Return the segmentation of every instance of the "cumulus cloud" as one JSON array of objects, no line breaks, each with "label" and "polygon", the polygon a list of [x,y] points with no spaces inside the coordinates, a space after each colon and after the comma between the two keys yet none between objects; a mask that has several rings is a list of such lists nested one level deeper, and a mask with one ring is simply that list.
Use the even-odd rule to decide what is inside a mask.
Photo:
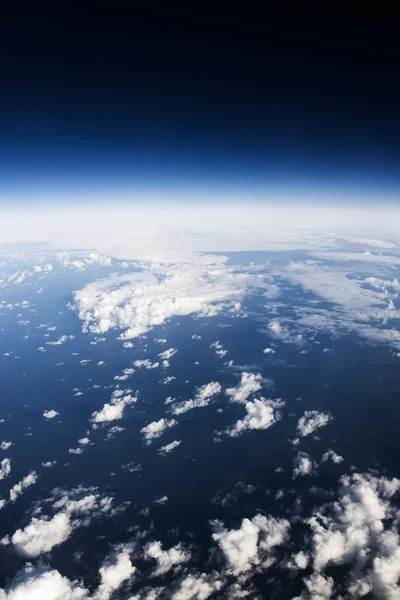
[{"label": "cumulus cloud", "polygon": [[123,417],[124,410],[127,405],[134,403],[138,400],[136,397],[129,394],[123,395],[125,393],[121,390],[115,390],[112,395],[110,403],[106,403],[100,411],[96,411],[92,413],[91,420],[94,425],[108,422],[120,419]]},{"label": "cumulus cloud", "polygon": [[220,393],[222,388],[218,382],[211,382],[197,388],[194,395],[193,399],[192,399],[178,403],[172,408],[172,414],[178,415],[186,412],[193,409],[207,406],[210,402],[213,397],[214,396]]},{"label": "cumulus cloud", "polygon": [[150,542],[145,548],[144,553],[145,559],[152,559],[156,561],[157,566],[153,572],[153,576],[163,575],[173,568],[175,568],[184,563],[188,562],[192,555],[184,548],[182,544],[178,544],[172,547],[167,550],[163,550],[162,544],[158,541]]},{"label": "cumulus cloud", "polygon": [[111,510],[112,502],[111,498],[101,496],[92,489],[89,494],[84,495],[85,490],[78,489],[70,493],[62,492],[58,499],[52,504],[52,509],[59,511],[51,517],[46,515],[39,518],[33,517],[28,525],[23,529],[18,529],[9,539],[17,553],[27,558],[33,558],[49,551],[54,547],[66,541],[77,527],[84,525],[88,525],[92,519]]},{"label": "cumulus cloud", "polygon": [[43,417],[48,420],[52,419],[59,415],[59,413],[53,409],[49,410],[45,410],[43,414]]},{"label": "cumulus cloud", "polygon": [[37,482],[38,476],[35,471],[32,471],[19,482],[12,487],[10,491],[10,501],[15,502],[18,497],[22,494],[25,489],[33,485]]},{"label": "cumulus cloud", "polygon": [[154,263],[146,264],[148,271],[121,276],[113,276],[89,284],[74,294],[74,306],[85,327],[94,333],[103,333],[112,329],[124,329],[120,339],[136,338],[175,315],[187,315],[195,313],[201,316],[212,316],[219,313],[224,307],[223,302],[244,296],[248,284],[255,283],[261,284],[260,280],[250,274],[237,273],[223,265],[222,261],[214,258],[206,260],[202,258],[184,263],[171,263],[162,265]]},{"label": "cumulus cloud", "polygon": [[241,381],[235,387],[226,389],[225,394],[230,396],[230,402],[236,402],[241,404],[245,404],[248,398],[251,394],[260,390],[263,386],[270,383],[262,377],[260,373],[252,374],[244,371],[241,375]]},{"label": "cumulus cloud", "polygon": [[304,437],[309,435],[313,433],[318,429],[327,425],[332,419],[331,415],[328,413],[320,413],[315,410],[310,411],[305,411],[304,415],[299,419],[297,427],[297,431],[300,436]]},{"label": "cumulus cloud", "polygon": [[168,429],[172,427],[177,424],[177,421],[173,419],[169,419],[161,418],[160,420],[149,423],[149,424],[141,429],[141,433],[143,434],[147,444],[151,444],[154,439],[158,438]]},{"label": "cumulus cloud", "polygon": [[342,462],[343,461],[343,457],[334,452],[334,451],[330,449],[322,455],[321,461],[324,462],[331,460],[333,463],[338,464]]},{"label": "cumulus cloud", "polygon": [[7,477],[11,472],[11,462],[9,458],[4,458],[0,463],[0,480],[1,480]]},{"label": "cumulus cloud", "polygon": [[[370,593],[372,597],[384,600],[394,599],[400,596],[400,587],[398,583],[400,576],[400,542],[398,530],[398,510],[391,500],[400,489],[400,480],[355,473],[341,478],[338,498],[317,510],[307,521],[312,533],[311,542],[314,574],[304,582],[308,591],[303,594],[304,598],[314,598],[309,592],[320,587],[332,592],[334,582],[323,574],[327,567],[334,565],[350,565],[350,572],[344,581],[347,594],[351,597],[360,597]],[[330,598],[327,592],[323,598]]]},{"label": "cumulus cloud", "polygon": [[13,442],[9,441],[2,441],[0,445],[0,449],[4,451],[8,450],[13,444]]},{"label": "cumulus cloud", "polygon": [[171,452],[181,444],[181,443],[180,439],[179,441],[176,440],[172,442],[159,448],[158,450],[159,454],[164,455],[171,453]]},{"label": "cumulus cloud", "polygon": [[0,600],[103,600],[109,600],[113,594],[121,585],[133,575],[135,569],[130,560],[128,550],[124,549],[105,560],[99,570],[100,584],[92,595],[80,582],[70,580],[60,574],[57,570],[46,567],[35,567],[28,564],[23,570],[19,572],[8,587],[4,590],[0,589]]},{"label": "cumulus cloud", "polygon": [[218,591],[222,588],[223,582],[215,576],[203,573],[198,575],[188,575],[181,581],[177,590],[172,593],[171,600],[205,600],[210,597],[213,593]]},{"label": "cumulus cloud", "polygon": [[244,419],[237,421],[235,425],[224,431],[231,437],[236,437],[250,430],[265,430],[281,419],[282,415],[278,409],[283,407],[286,403],[279,399],[274,401],[263,398],[250,401],[245,404],[245,408],[247,413]]},{"label": "cumulus cloud", "polygon": [[247,518],[243,519],[241,526],[237,529],[228,530],[219,522],[214,523],[214,532],[212,536],[217,543],[223,555],[228,568],[228,572],[236,576],[245,573],[258,566],[266,568],[274,562],[273,549],[287,541],[289,535],[290,525],[286,519],[276,519],[270,516],[265,516],[258,514],[251,520]]},{"label": "cumulus cloud", "polygon": [[157,368],[161,365],[160,364],[159,362],[152,363],[149,359],[144,359],[140,360],[136,360],[133,364],[138,368],[142,368],[151,369]]},{"label": "cumulus cloud", "polygon": [[310,457],[306,452],[299,452],[294,461],[293,479],[299,476],[312,475],[316,474],[317,465]]},{"label": "cumulus cloud", "polygon": [[226,355],[228,351],[225,349],[224,348],[222,344],[217,340],[217,341],[211,344],[210,347],[211,348],[215,349],[215,354],[221,358],[222,358]]},{"label": "cumulus cloud", "polygon": [[108,600],[115,591],[120,588],[121,584],[130,578],[134,573],[136,569],[132,564],[129,554],[129,549],[125,548],[113,556],[108,558],[99,569],[100,578],[100,584],[93,597],[93,600]]}]

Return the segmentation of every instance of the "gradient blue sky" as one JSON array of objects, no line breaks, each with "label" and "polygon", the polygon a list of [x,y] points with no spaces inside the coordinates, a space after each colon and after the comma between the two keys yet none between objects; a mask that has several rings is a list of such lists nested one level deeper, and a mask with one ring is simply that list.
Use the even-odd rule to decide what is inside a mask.
[{"label": "gradient blue sky", "polygon": [[395,75],[397,36],[393,23],[373,13],[337,15],[326,9],[302,9],[287,3],[272,3],[265,15],[245,14],[233,5],[229,15],[180,13],[176,16],[155,10],[152,15],[128,14],[110,18],[109,13],[71,14],[53,9],[38,17],[35,13],[6,14],[0,49],[3,57],[0,105],[0,202],[36,201],[38,194],[55,202],[105,191],[173,188],[232,190],[262,190],[318,191],[323,202],[324,191],[398,194],[400,158],[400,83]]}]

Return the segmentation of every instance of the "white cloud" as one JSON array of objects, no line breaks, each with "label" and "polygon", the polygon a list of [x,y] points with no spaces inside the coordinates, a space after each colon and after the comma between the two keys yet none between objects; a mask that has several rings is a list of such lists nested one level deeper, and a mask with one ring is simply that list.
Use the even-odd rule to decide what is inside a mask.
[{"label": "white cloud", "polygon": [[0,480],[4,479],[5,478],[10,474],[11,470],[11,462],[9,458],[4,458],[0,463]]},{"label": "white cloud", "polygon": [[232,399],[229,401],[245,404],[248,398],[251,394],[260,390],[263,384],[265,385],[270,383],[262,377],[261,374],[252,374],[244,371],[241,375],[241,380],[239,384],[232,388],[227,388],[225,392]]},{"label": "white cloud", "polygon": [[43,567],[36,568],[28,564],[22,572],[19,572],[6,590],[0,590],[0,600],[83,600],[88,598],[88,592],[76,582],[72,582],[57,571],[49,568]]},{"label": "white cloud", "polygon": [[153,576],[158,576],[167,573],[169,570],[189,561],[191,557],[190,553],[184,548],[182,544],[178,544],[172,547],[167,550],[163,550],[162,544],[158,541],[150,542],[145,548],[144,553],[145,559],[153,559],[157,562],[157,566],[153,573]]},{"label": "white cloud", "polygon": [[211,596],[215,592],[219,591],[222,587],[222,581],[215,577],[203,573],[199,575],[187,575],[180,583],[178,588],[171,596],[171,600],[205,600]]},{"label": "white cloud", "polygon": [[222,358],[226,355],[228,351],[225,349],[224,348],[222,344],[217,340],[217,341],[211,344],[210,347],[211,348],[215,349],[215,354],[221,358]]},{"label": "white cloud", "polygon": [[195,393],[194,398],[189,400],[178,403],[174,405],[171,412],[176,415],[181,414],[193,409],[207,406],[213,397],[221,392],[221,385],[217,382],[211,382],[196,389]]},{"label": "white cloud", "polygon": [[313,433],[318,429],[327,425],[332,419],[331,415],[328,413],[320,413],[317,411],[313,410],[311,411],[305,411],[303,416],[299,419],[297,427],[297,431],[300,436],[304,437],[309,435]]},{"label": "white cloud", "polygon": [[235,425],[227,429],[224,433],[226,433],[232,437],[236,437],[250,430],[265,430],[281,419],[281,414],[278,409],[286,404],[280,400],[268,400],[263,398],[250,401],[245,404],[245,408],[247,413],[244,419],[237,421]]},{"label": "white cloud", "polygon": [[43,414],[43,417],[48,420],[52,419],[59,415],[59,413],[53,409],[49,410],[45,410]]},{"label": "white cloud", "polygon": [[13,442],[9,441],[2,441],[0,445],[0,449],[4,451],[8,450],[13,444]]},{"label": "white cloud", "polygon": [[57,463],[57,461],[45,461],[47,462],[42,462],[42,466],[46,468],[50,468],[56,465]]},{"label": "white cloud", "polygon": [[227,530],[219,523],[214,523],[215,531],[212,537],[218,544],[228,566],[228,572],[236,576],[249,571],[256,566],[267,568],[273,561],[273,548],[282,544],[289,538],[290,523],[285,519],[277,519],[257,514],[251,520],[247,518],[243,519],[239,529]]},{"label": "white cloud", "polygon": [[389,501],[400,489],[400,480],[396,479],[389,480],[383,477],[357,473],[349,476],[343,476],[340,481],[339,498],[316,511],[307,521],[312,531],[312,549],[314,574],[305,582],[308,589],[308,581],[323,584],[322,576],[327,566],[350,564],[350,572],[346,578],[347,593],[352,597],[359,597],[369,593],[372,597],[384,600],[397,598],[400,594],[400,587],[398,583],[400,576],[400,540],[398,530],[398,512],[396,506]]},{"label": "white cloud", "polygon": [[70,448],[68,451],[70,454],[79,455],[83,453],[83,449],[79,447],[77,448]]},{"label": "white cloud", "polygon": [[41,518],[33,517],[28,525],[23,529],[19,529],[11,536],[10,541],[17,552],[27,558],[33,558],[49,551],[54,547],[66,541],[77,527],[90,524],[92,519],[110,511],[112,502],[111,498],[103,497],[93,491],[85,496],[84,491],[79,488],[68,493],[62,492],[58,499],[53,503],[52,508],[59,511],[51,518],[45,515]]},{"label": "white cloud", "polygon": [[127,405],[137,402],[137,398],[129,394],[121,395],[121,390],[116,390],[112,395],[110,403],[106,403],[100,411],[95,411],[91,416],[91,420],[94,425],[101,423],[104,423],[120,419],[123,417],[124,410]]},{"label": "white cloud", "polygon": [[265,354],[275,354],[275,350],[273,348],[269,347],[268,347],[263,350],[264,355]]},{"label": "white cloud", "polygon": [[152,363],[149,359],[143,359],[141,360],[137,360],[132,364],[138,368],[144,368],[149,369],[158,368],[160,364],[159,362]]},{"label": "white cloud", "polygon": [[303,452],[299,452],[294,460],[294,464],[293,477],[309,475],[314,475],[317,467],[316,464],[310,457],[307,453]]},{"label": "white cloud", "polygon": [[80,318],[84,323],[84,327],[95,333],[103,333],[115,328],[124,330],[120,337],[122,339],[136,338],[175,315],[187,315],[195,313],[201,316],[213,316],[225,308],[222,302],[242,297],[251,282],[261,285],[261,281],[249,274],[237,273],[223,265],[225,258],[209,257],[199,257],[194,260],[184,263],[158,264],[154,262],[147,264],[147,272],[137,273],[121,276],[113,276],[89,284],[75,294],[75,307]]},{"label": "white cloud", "polygon": [[61,345],[67,341],[70,340],[74,339],[76,337],[73,335],[62,335],[58,340],[54,341],[46,342],[46,345],[50,345],[54,346]]},{"label": "white cloud", "polygon": [[136,570],[130,559],[128,549],[124,549],[113,556],[108,558],[99,569],[100,579],[101,577],[100,584],[93,597],[93,600],[108,600],[116,589],[120,588],[121,584],[130,578]]},{"label": "white cloud", "polygon": [[135,569],[130,560],[128,550],[124,549],[105,560],[99,570],[100,584],[93,595],[79,582],[70,580],[60,574],[57,570],[46,567],[34,567],[29,564],[15,576],[10,585],[4,590],[0,589],[0,600],[109,600],[115,591],[134,574]]},{"label": "white cloud", "polygon": [[159,357],[164,360],[168,360],[177,353],[177,349],[171,348],[170,348],[166,350],[165,351],[158,354]]},{"label": "white cloud", "polygon": [[172,442],[159,448],[158,450],[159,454],[164,455],[171,453],[171,452],[181,444],[181,443],[180,439],[179,441],[176,440]]},{"label": "white cloud", "polygon": [[322,455],[321,461],[324,462],[331,460],[333,463],[338,464],[342,462],[343,461],[343,457],[334,452],[334,451],[330,449]]},{"label": "white cloud", "polygon": [[148,445],[155,439],[159,437],[168,429],[177,424],[177,421],[173,419],[167,420],[169,419],[161,418],[160,420],[149,423],[149,424],[141,429],[141,433],[143,434]]},{"label": "white cloud", "polygon": [[22,494],[25,489],[33,485],[37,482],[38,477],[36,471],[31,471],[28,475],[24,477],[21,481],[14,485],[10,490],[10,501],[15,502],[18,496]]}]

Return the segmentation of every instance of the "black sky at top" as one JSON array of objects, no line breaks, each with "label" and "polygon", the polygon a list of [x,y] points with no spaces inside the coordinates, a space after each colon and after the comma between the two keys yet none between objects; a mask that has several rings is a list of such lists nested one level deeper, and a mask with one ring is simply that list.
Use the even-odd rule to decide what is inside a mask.
[{"label": "black sky at top", "polygon": [[351,12],[347,9],[299,7],[299,3],[269,2],[261,11],[249,10],[244,3],[230,4],[228,10],[217,12],[203,5],[176,10],[169,6],[152,4],[148,12],[56,9],[47,3],[36,8],[27,3],[3,10],[0,41],[0,124],[1,130],[0,157],[9,165],[49,158],[54,161],[72,160],[74,155],[100,163],[124,162],[124,157],[159,161],[195,161],[260,167],[269,163],[348,170],[395,176],[400,162],[400,111],[399,46],[395,15],[380,10]]}]

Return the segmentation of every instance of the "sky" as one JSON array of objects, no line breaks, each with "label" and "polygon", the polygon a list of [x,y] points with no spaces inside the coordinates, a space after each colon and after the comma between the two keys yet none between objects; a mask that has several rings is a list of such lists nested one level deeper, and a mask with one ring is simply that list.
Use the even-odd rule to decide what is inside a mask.
[{"label": "sky", "polygon": [[95,13],[76,13],[51,6],[44,15],[25,7],[23,14],[11,7],[5,11],[1,31],[0,164],[0,200],[3,204],[36,203],[39,197],[54,205],[106,192],[129,195],[131,190],[155,190],[161,199],[163,190],[216,190],[264,193],[282,189],[295,193],[317,191],[321,203],[329,190],[338,193],[360,191],[372,194],[374,203],[381,194],[396,197],[399,184],[399,116],[400,84],[396,75],[397,34],[393,15],[373,12],[301,7],[289,2],[270,2],[263,12],[245,11],[241,4],[231,4],[228,12],[188,8],[175,12],[170,7],[114,14],[97,9]]}]

